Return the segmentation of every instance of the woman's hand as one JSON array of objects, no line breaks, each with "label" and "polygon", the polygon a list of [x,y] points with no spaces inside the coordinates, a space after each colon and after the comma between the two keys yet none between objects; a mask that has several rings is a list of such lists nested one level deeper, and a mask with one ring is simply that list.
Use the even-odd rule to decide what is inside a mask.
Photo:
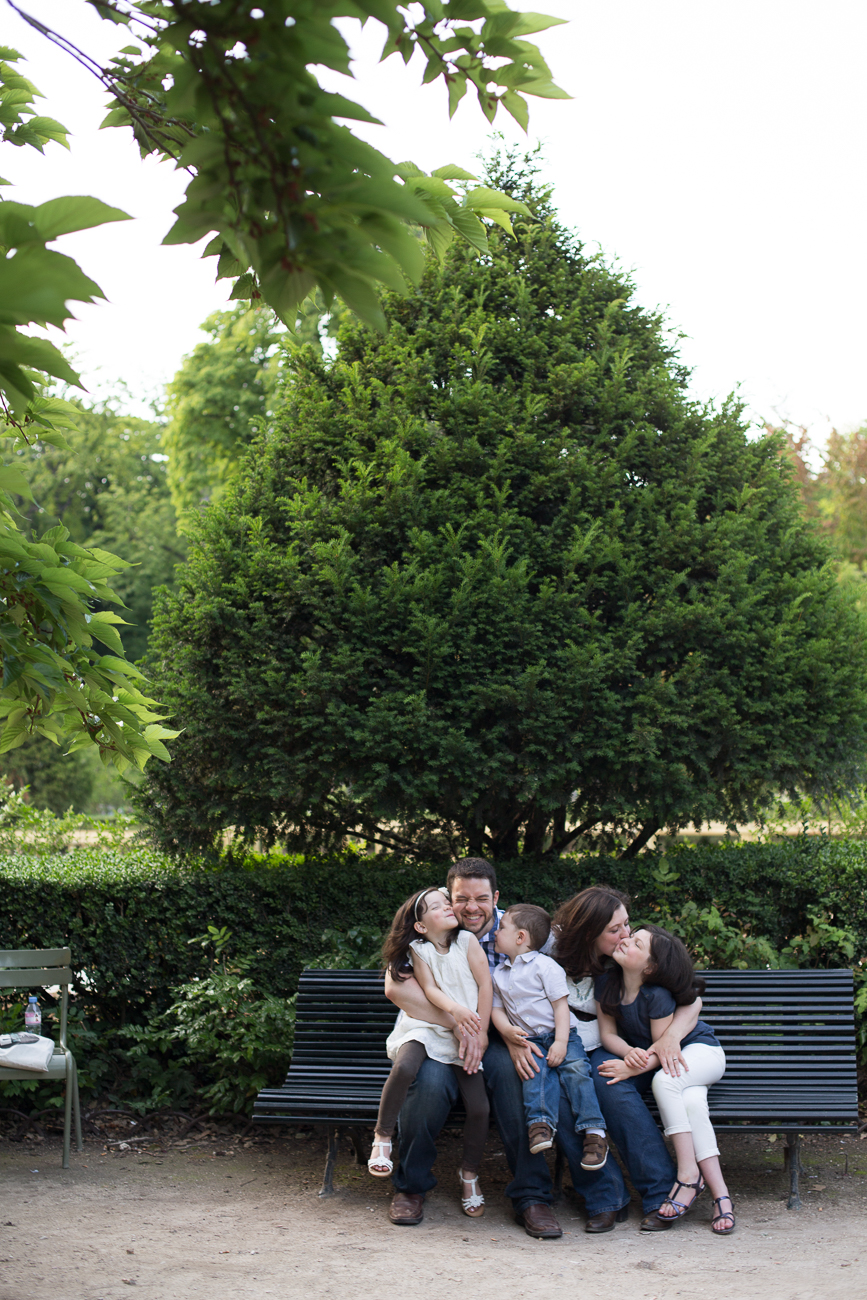
[{"label": "woman's hand", "polygon": [[[511,1058],[519,1077],[523,1081],[532,1079],[535,1073],[540,1073],[540,1068],[534,1059],[543,1055],[541,1049],[534,1043],[526,1041],[526,1038],[522,1035],[519,1042],[506,1040],[506,1044]],[[522,1031],[517,1031],[520,1035]]]},{"label": "woman's hand", "polygon": [[688,1065],[682,1054],[679,1035],[672,1025],[650,1048],[650,1053],[655,1053],[659,1060],[661,1068],[668,1074],[676,1077],[680,1077],[681,1067],[685,1073],[689,1071]]},{"label": "woman's hand", "polygon": [[625,1060],[615,1058],[601,1063],[596,1069],[599,1074],[607,1078],[608,1086],[638,1075],[644,1071],[628,1065]]},{"label": "woman's hand", "polygon": [[623,1059],[625,1064],[640,1072],[646,1071],[648,1067],[648,1063],[649,1053],[637,1047],[632,1047],[625,1055]]}]

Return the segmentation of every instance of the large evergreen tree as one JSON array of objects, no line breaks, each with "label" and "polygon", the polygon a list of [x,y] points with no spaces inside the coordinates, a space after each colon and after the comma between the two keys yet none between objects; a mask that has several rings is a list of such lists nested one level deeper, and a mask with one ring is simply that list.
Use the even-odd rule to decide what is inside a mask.
[{"label": "large evergreen tree", "polygon": [[152,667],[161,693],[184,729],[170,768],[148,772],[143,805],[161,842],[181,849],[216,842],[229,826],[243,837],[302,844],[337,842],[348,834],[418,851],[464,848],[497,856],[561,848],[587,831],[624,834],[633,853],[658,829],[710,818],[749,820],[781,791],[844,791],[863,777],[867,716],[865,624],[826,563],[824,545],[805,522],[778,436],[751,437],[736,404],[698,408],[661,318],[638,308],[629,279],[581,246],[556,220],[546,195],[528,188],[526,172],[493,169],[491,183],[535,204],[538,219],[518,221],[515,239],[496,233],[482,265],[458,245],[408,298],[389,298],[385,337],[359,325],[344,327],[332,364],[310,347],[292,359],[277,423],[252,451],[236,488],[202,514],[189,563],[156,616]]}]

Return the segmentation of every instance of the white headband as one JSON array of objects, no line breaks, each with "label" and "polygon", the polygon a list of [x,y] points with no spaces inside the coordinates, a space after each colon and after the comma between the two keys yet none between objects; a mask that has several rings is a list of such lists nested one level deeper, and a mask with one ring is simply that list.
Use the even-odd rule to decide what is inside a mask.
[{"label": "white headband", "polygon": [[448,900],[450,896],[447,887],[443,886],[427,888],[417,897],[414,907],[414,919],[418,921],[418,908],[421,901],[431,892],[441,892]]}]

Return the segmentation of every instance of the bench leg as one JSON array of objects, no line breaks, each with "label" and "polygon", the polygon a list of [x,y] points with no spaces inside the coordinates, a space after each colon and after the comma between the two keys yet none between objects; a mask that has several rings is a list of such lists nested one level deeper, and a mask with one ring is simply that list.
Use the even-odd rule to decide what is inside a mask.
[{"label": "bench leg", "polygon": [[64,1128],[62,1162],[62,1169],[69,1169],[71,1119],[73,1091],[75,1079],[74,1072],[75,1066],[67,1055],[66,1062],[66,1071],[64,1109]]},{"label": "bench leg", "polygon": [[337,1127],[328,1126],[328,1148],[323,1182],[322,1187],[318,1193],[319,1197],[327,1197],[335,1194],[333,1183],[333,1173],[337,1155],[339,1131]]},{"label": "bench leg", "polygon": [[563,1180],[565,1165],[565,1159],[563,1151],[560,1145],[556,1143],[556,1156],[553,1189],[553,1199],[555,1204],[561,1201],[563,1197]]},{"label": "bench leg", "polygon": [[799,1192],[799,1179],[802,1168],[800,1158],[800,1133],[790,1131],[786,1134],[787,1144],[784,1150],[784,1162],[790,1173],[790,1192],[787,1204],[789,1210],[802,1209],[802,1204]]},{"label": "bench leg", "polygon": [[367,1151],[369,1147],[365,1148],[364,1141],[361,1129],[355,1126],[350,1129],[350,1134],[355,1154],[357,1166],[366,1166],[368,1157]]},{"label": "bench leg", "polygon": [[83,1142],[81,1122],[80,1103],[79,1090],[77,1072],[77,1066],[74,1062],[73,1067],[73,1095],[72,1100],[73,1118],[75,1127],[76,1147],[77,1151],[83,1152]]}]

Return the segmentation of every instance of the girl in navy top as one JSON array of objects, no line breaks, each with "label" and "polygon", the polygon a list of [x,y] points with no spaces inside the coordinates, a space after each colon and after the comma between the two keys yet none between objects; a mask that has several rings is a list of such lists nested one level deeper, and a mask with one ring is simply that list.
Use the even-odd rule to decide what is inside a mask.
[{"label": "girl in navy top", "polygon": [[682,1042],[682,1054],[689,1072],[677,1077],[658,1069],[659,1061],[648,1049],[668,1027],[677,1006],[690,1004],[704,992],[704,982],[696,975],[689,954],[679,938],[652,924],[621,940],[613,955],[616,966],[599,977],[595,988],[602,1045],[618,1057],[601,1063],[598,1073],[607,1077],[610,1085],[649,1070],[658,1070],[651,1083],[666,1135],[671,1137],[677,1159],[677,1181],[661,1207],[642,1220],[641,1229],[654,1232],[668,1229],[691,1209],[706,1184],[714,1195],[713,1231],[718,1235],[729,1235],[735,1228],[733,1204],[721,1172],[718,1147],[708,1113],[707,1088],[721,1078],[725,1069],[725,1055],[710,1026],[700,1020]]}]

